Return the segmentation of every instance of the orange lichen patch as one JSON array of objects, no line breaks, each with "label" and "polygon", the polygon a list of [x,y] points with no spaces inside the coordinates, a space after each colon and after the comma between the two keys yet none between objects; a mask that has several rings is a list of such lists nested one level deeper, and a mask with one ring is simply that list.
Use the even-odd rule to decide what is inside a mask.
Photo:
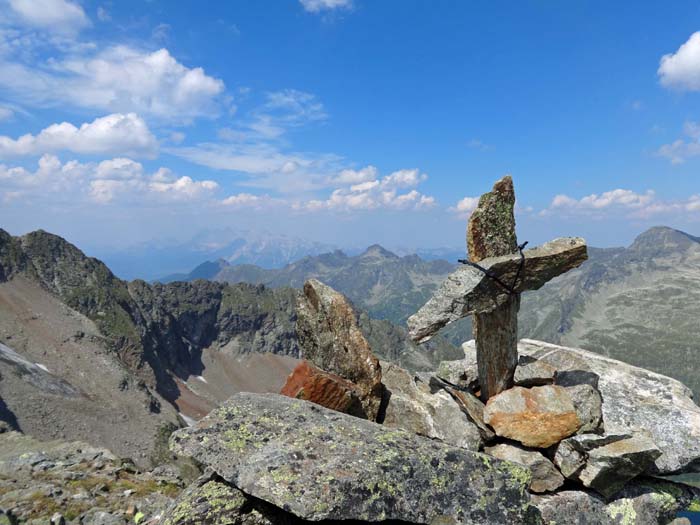
[{"label": "orange lichen patch", "polygon": [[280,394],[290,397],[309,401],[334,410],[354,415],[362,416],[362,410],[357,393],[357,387],[353,383],[333,374],[324,371],[311,365],[308,361],[302,361],[292,372],[289,376],[286,383],[282,388]]}]

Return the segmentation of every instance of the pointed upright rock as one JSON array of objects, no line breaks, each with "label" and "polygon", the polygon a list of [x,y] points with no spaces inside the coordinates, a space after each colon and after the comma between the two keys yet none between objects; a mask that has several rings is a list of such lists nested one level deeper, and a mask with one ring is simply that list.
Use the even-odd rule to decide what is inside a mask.
[{"label": "pointed upright rock", "polygon": [[321,369],[341,377],[357,385],[357,391],[366,419],[376,420],[383,394],[383,386],[381,382],[381,366],[360,329],[352,306],[344,296],[328,286],[315,279],[310,279],[305,284],[297,305],[297,334],[303,357]]}]

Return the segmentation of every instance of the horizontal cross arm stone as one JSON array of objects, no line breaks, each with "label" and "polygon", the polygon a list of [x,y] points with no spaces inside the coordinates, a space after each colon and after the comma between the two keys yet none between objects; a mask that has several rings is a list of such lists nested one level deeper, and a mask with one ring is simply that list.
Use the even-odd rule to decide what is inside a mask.
[{"label": "horizontal cross arm stone", "polygon": [[[420,343],[425,342],[446,325],[474,313],[486,313],[491,312],[507,300],[509,293],[496,279],[487,275],[479,269],[469,265],[463,265],[449,275],[432,297],[420,310],[408,319],[409,334],[413,341]],[[587,258],[587,249],[585,239],[572,237],[555,239],[540,246],[524,251],[524,262],[514,289],[516,293],[538,289],[551,279],[581,265]],[[493,276],[509,287],[514,281],[521,264],[521,257],[518,252],[510,255],[483,259],[479,264]]]}]

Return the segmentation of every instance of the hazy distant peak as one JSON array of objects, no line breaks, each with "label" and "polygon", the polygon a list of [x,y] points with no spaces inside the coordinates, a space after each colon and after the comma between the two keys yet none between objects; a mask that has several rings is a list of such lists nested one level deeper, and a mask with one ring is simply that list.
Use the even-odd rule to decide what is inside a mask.
[{"label": "hazy distant peak", "polygon": [[395,254],[387,250],[378,244],[373,244],[365,250],[366,251],[359,256],[362,258],[387,258],[398,259],[399,257]]}]

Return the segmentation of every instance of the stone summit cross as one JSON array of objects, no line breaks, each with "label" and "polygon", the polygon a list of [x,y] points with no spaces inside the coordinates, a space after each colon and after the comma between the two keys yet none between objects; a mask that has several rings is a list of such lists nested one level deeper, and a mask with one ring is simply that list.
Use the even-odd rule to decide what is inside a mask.
[{"label": "stone summit cross", "polygon": [[425,342],[444,326],[469,315],[474,315],[473,327],[476,341],[479,382],[483,401],[513,386],[513,375],[518,362],[517,345],[517,316],[522,291],[538,289],[551,279],[580,265],[587,257],[586,242],[580,238],[558,238],[539,247],[523,251],[516,238],[514,212],[515,196],[511,176],[506,176],[495,183],[492,191],[481,196],[478,205],[469,219],[467,229],[467,247],[469,260],[450,275],[433,296],[419,311],[407,320],[411,339],[420,343]]}]

